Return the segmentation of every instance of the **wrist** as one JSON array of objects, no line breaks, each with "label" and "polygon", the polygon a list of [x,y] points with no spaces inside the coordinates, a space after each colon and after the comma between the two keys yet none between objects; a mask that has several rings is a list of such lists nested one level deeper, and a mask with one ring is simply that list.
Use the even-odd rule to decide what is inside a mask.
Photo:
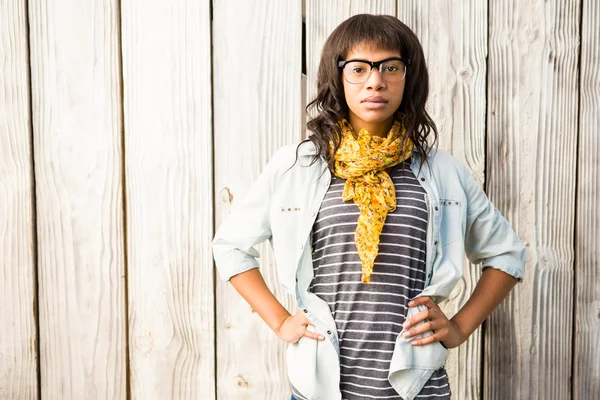
[{"label": "wrist", "polygon": [[290,317],[291,317],[291,314],[287,314],[282,320],[276,324],[275,325],[272,329],[279,337],[281,330],[281,329],[285,321]]},{"label": "wrist", "polygon": [[453,318],[452,317],[449,321],[453,326],[455,331],[457,334],[459,338],[460,343],[457,345],[459,345],[465,342],[468,338],[472,332],[469,332],[469,330],[464,328],[459,321],[458,321]]}]

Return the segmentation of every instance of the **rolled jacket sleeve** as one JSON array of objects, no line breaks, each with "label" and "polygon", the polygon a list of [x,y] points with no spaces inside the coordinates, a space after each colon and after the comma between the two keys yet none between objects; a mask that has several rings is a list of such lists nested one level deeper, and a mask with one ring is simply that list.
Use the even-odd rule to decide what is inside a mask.
[{"label": "rolled jacket sleeve", "polygon": [[465,251],[468,258],[474,264],[482,264],[482,268],[491,267],[501,270],[514,277],[520,282],[523,278],[526,255],[525,246],[513,229],[511,225],[489,199],[478,183],[473,178],[467,168],[463,165],[462,179],[467,197],[467,207],[465,239]]},{"label": "rolled jacket sleeve", "polygon": [[274,154],[274,155],[261,174],[241,201],[233,206],[230,212],[217,230],[212,243],[213,254],[216,266],[222,280],[226,282],[233,276],[259,266],[257,259],[261,254],[253,247],[271,238],[270,208],[273,179],[281,149]]}]

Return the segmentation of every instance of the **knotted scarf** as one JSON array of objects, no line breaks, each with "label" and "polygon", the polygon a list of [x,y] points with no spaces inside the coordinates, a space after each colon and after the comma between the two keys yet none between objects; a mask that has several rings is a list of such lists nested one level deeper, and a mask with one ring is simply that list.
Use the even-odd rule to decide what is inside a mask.
[{"label": "knotted scarf", "polygon": [[[352,127],[345,118],[337,122],[342,134],[341,144],[334,156],[334,175],[346,180],[342,196],[343,201],[353,200],[358,207],[360,212],[355,233],[355,242],[362,265],[362,271],[361,282],[370,284],[370,278],[378,251],[379,239],[387,214],[394,211],[396,207],[396,195],[393,181],[385,170],[402,162],[410,157],[413,149],[413,144],[410,139],[406,139],[406,144],[402,146],[402,140],[405,134],[405,129],[401,121],[395,119],[392,127],[386,137],[371,136],[364,127],[356,136]],[[330,150],[333,154],[333,143],[330,143]]]}]

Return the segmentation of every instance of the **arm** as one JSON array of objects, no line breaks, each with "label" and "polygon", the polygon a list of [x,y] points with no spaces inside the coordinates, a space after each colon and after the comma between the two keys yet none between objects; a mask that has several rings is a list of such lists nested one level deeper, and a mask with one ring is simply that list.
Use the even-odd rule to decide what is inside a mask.
[{"label": "arm", "polygon": [[513,229],[511,225],[489,199],[479,184],[473,178],[471,174],[463,164],[461,164],[462,174],[462,182],[467,199],[466,222],[465,226],[464,247],[467,258],[474,264],[481,264],[484,269],[497,269],[516,278],[517,282],[521,282],[524,275],[524,265],[526,258],[526,251],[525,246]]},{"label": "arm", "polygon": [[295,343],[303,336],[323,340],[322,336],[306,329],[312,323],[300,312],[293,316],[285,309],[268,288],[259,269],[259,265],[256,259],[259,255],[254,246],[272,237],[270,218],[271,195],[273,188],[273,182],[276,178],[281,158],[285,156],[285,149],[281,149],[273,156],[273,160],[269,163],[243,199],[233,207],[231,212],[225,219],[217,231],[213,240],[213,253],[216,265],[222,281],[231,283],[235,290],[242,296],[267,324],[280,338],[289,343]]},{"label": "arm", "polygon": [[505,298],[517,282],[516,278],[502,271],[492,268],[485,268],[482,275],[477,284],[475,289],[469,299],[458,312],[450,321],[458,327],[460,342],[456,346],[467,340],[467,339]]},{"label": "arm", "polygon": [[214,260],[222,281],[227,282],[233,276],[260,266],[256,259],[260,256],[255,246],[269,239],[272,235],[270,218],[271,196],[274,181],[278,172],[278,164],[283,150],[278,150],[246,194],[234,204],[230,212],[219,226],[214,236],[212,245]]},{"label": "arm", "polygon": [[291,315],[276,298],[268,288],[258,268],[253,268],[230,278],[230,282],[235,289],[250,305],[273,331],[278,334],[284,320]]},{"label": "arm", "polygon": [[292,316],[281,304],[268,288],[258,268],[253,268],[230,278],[230,282],[238,292],[251,306],[272,330],[283,340],[288,343],[295,343],[303,336],[316,340],[324,341],[324,336],[307,329],[308,325],[313,325],[304,315],[301,311]]},{"label": "arm", "polygon": [[[427,309],[416,314],[408,320],[405,329],[409,332],[403,337],[409,337],[432,330],[435,334],[421,339],[412,340],[412,345],[423,345],[438,341],[448,348],[454,348],[466,341],[469,337],[504,299],[517,282],[516,278],[500,270],[492,268],[485,268],[470,298],[455,316],[449,320],[434,301],[429,296],[419,297],[407,304],[412,307],[422,304],[426,305]],[[411,326],[425,320],[429,321],[408,331]]]},{"label": "arm", "polygon": [[514,231],[509,223],[489,200],[484,192],[466,168],[461,164],[463,185],[467,198],[467,210],[464,243],[466,254],[471,263],[484,265],[483,273],[474,291],[467,302],[452,319],[448,320],[437,304],[429,297],[421,297],[409,302],[409,308],[423,303],[427,308],[406,321],[405,331],[416,323],[427,320],[430,320],[410,330],[403,336],[410,337],[431,330],[436,333],[425,338],[411,341],[415,345],[422,345],[437,341],[449,348],[456,347],[464,342],[504,299],[517,282],[522,280],[526,254],[524,245]]}]

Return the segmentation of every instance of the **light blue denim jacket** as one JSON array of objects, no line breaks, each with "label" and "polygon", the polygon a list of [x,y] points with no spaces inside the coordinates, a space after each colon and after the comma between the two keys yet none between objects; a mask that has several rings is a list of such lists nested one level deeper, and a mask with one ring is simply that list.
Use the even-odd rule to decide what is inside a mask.
[{"label": "light blue denim jacket", "polygon": [[[320,157],[315,164],[309,165],[316,153],[313,143],[305,142],[300,147],[296,164],[296,146],[286,146],[276,152],[245,198],[235,205],[216,233],[213,243],[214,258],[221,278],[225,282],[235,275],[258,266],[259,253],[254,249],[255,245],[267,240],[272,244],[280,285],[296,298],[298,307],[315,326],[309,328],[325,336],[326,341],[318,341],[304,337],[294,344],[289,344],[286,352],[289,380],[308,400],[341,400],[340,383],[339,342],[335,322],[327,303],[308,291],[313,275],[311,240],[311,230],[322,201],[330,183],[331,174],[325,162]],[[472,263],[501,270],[521,281],[525,262],[525,247],[508,222],[494,206],[466,168],[458,159],[440,150],[433,150],[419,172],[420,156],[415,150],[412,155],[411,168],[425,190],[429,217],[428,222],[426,252],[426,286],[419,296],[431,296],[438,302],[446,299],[462,275],[465,254]],[[445,365],[448,351],[438,342],[422,346],[412,346],[409,342],[415,338],[404,339],[400,334],[396,340],[388,376],[390,383],[404,400],[412,400],[420,391],[435,370]],[[422,310],[425,305],[408,309],[407,318]],[[428,332],[417,337],[423,337],[433,334]]]}]

